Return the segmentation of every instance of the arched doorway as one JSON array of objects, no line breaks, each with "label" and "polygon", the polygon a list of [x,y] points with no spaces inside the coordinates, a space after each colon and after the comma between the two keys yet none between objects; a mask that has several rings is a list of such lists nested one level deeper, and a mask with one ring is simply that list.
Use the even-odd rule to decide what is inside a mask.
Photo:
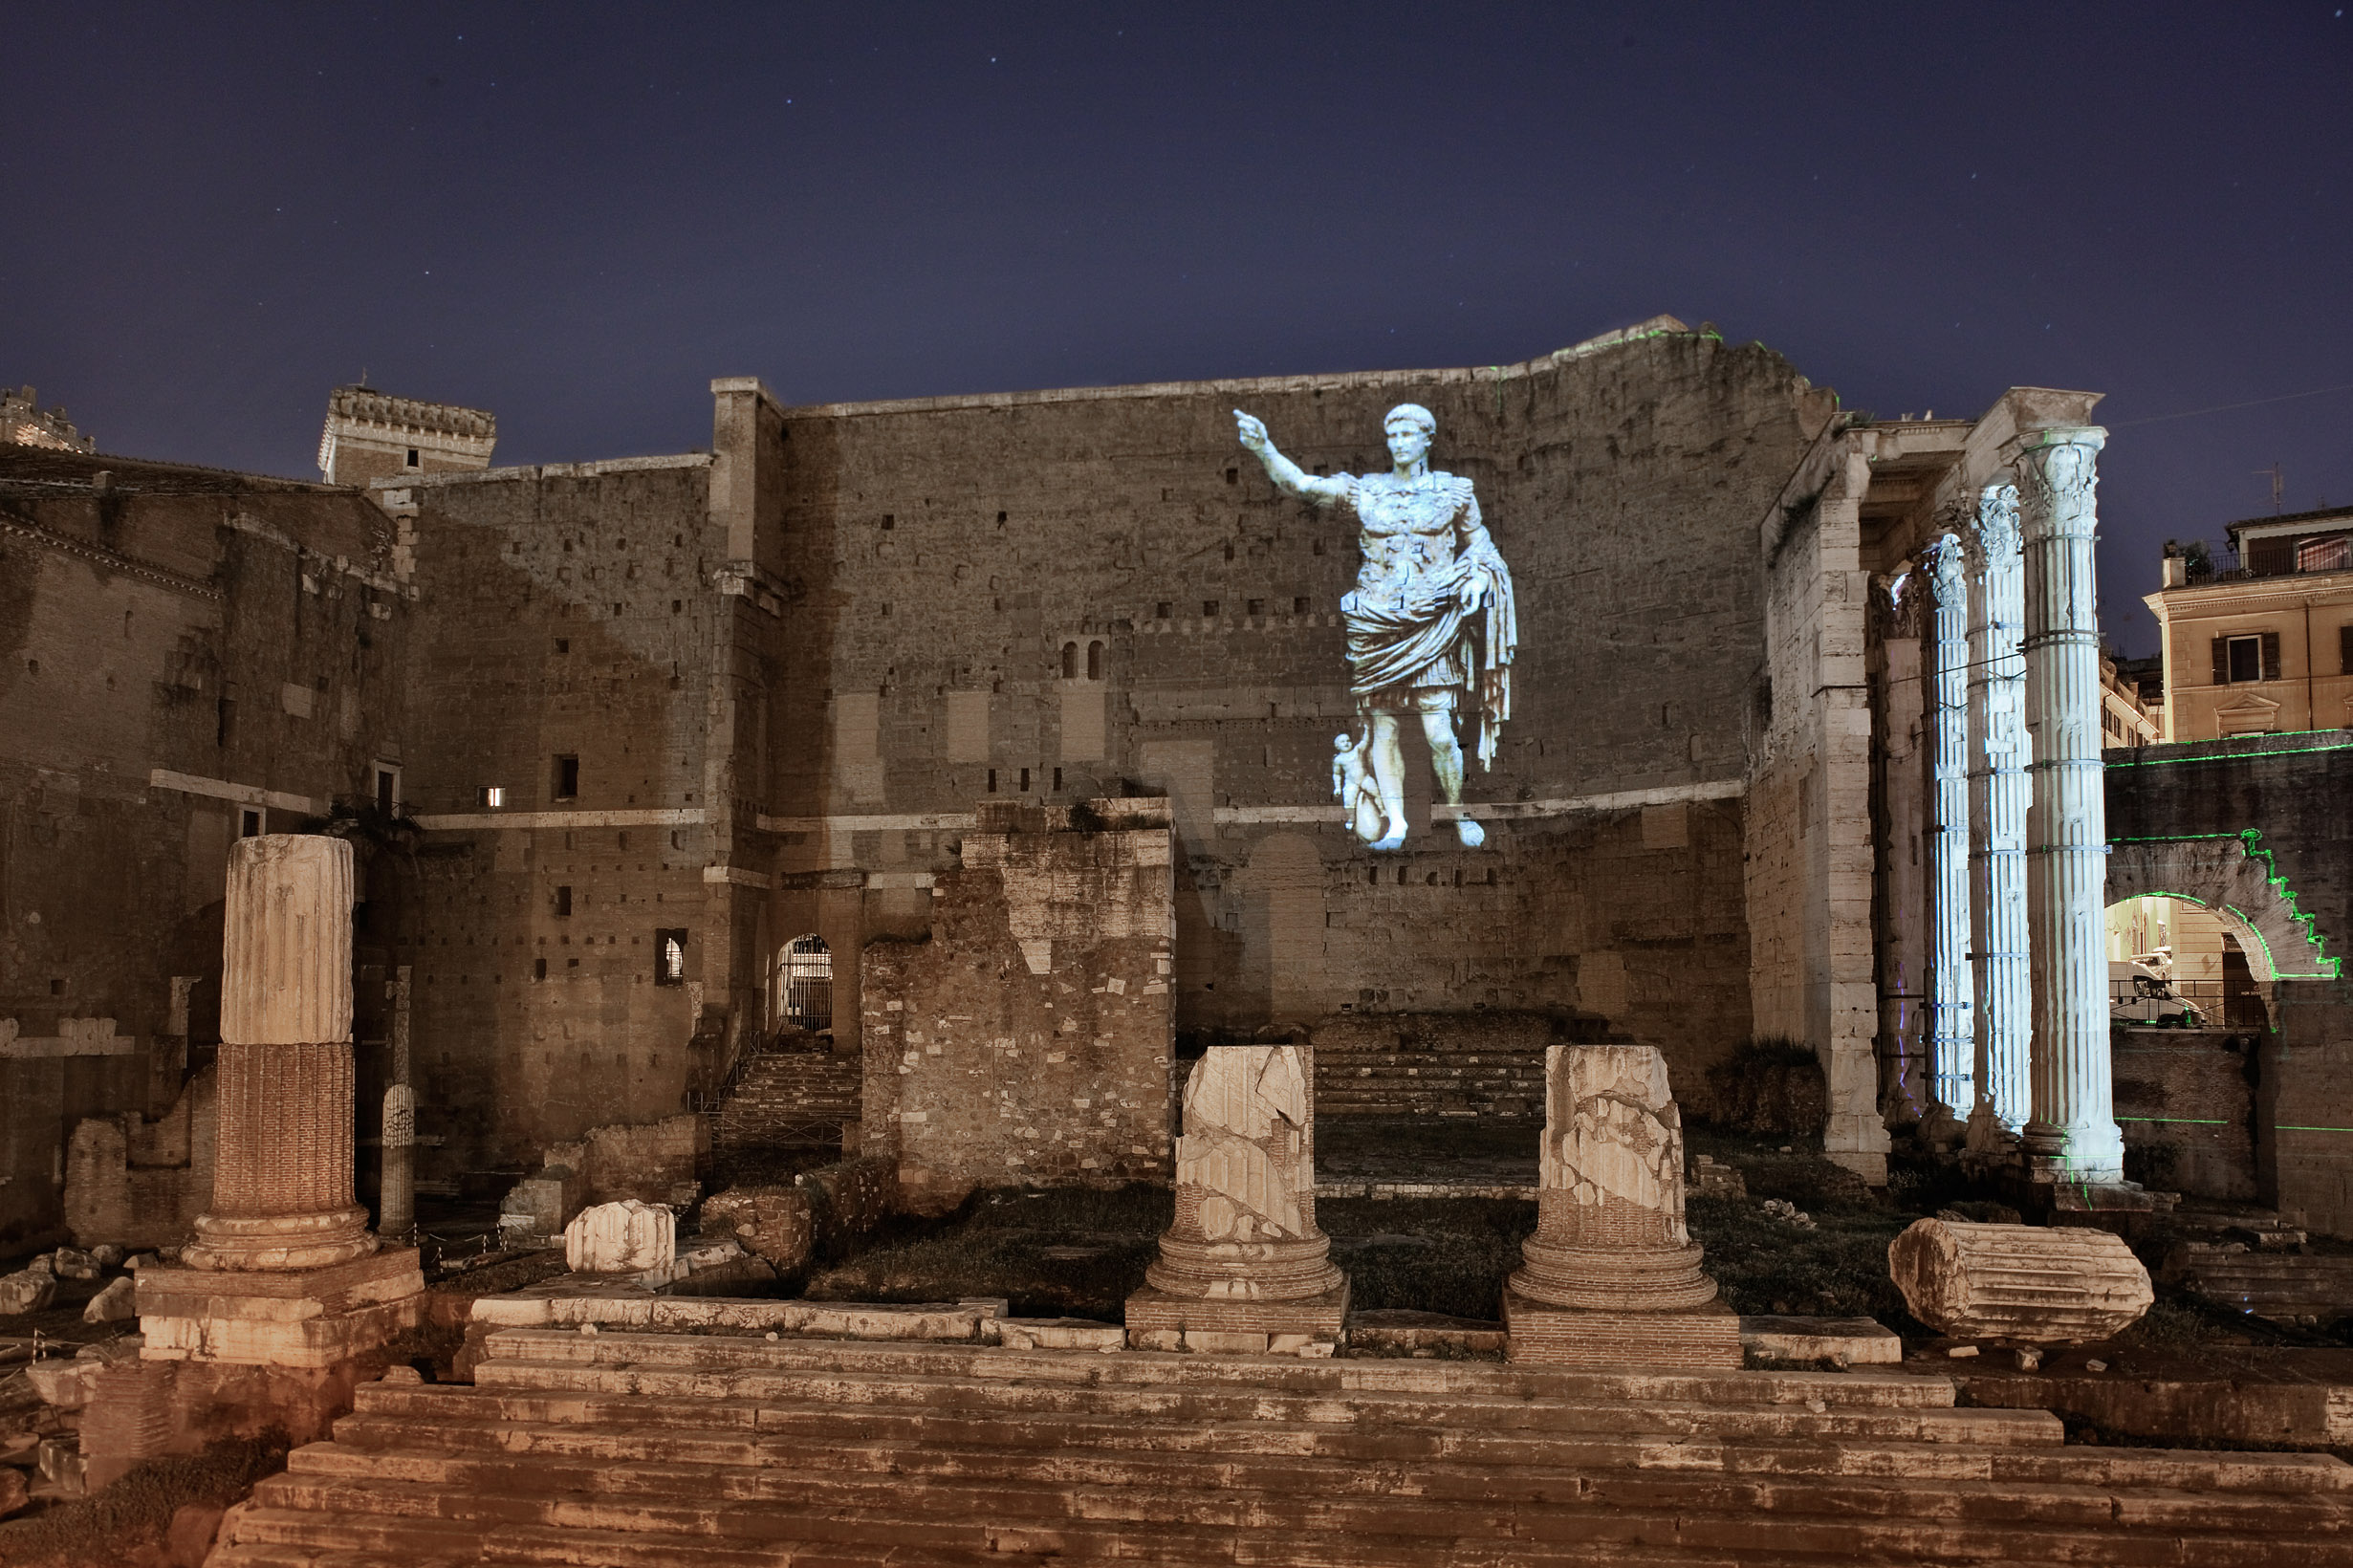
[{"label": "arched doorway", "polygon": [[[2342,959],[2325,953],[2325,936],[2316,929],[2313,917],[2299,911],[2297,896],[2261,844],[2261,832],[2252,829],[2238,834],[2118,840],[2110,847],[2107,897],[2110,902],[2111,960],[2140,956],[2117,950],[2120,933],[2130,946],[2135,909],[2154,919],[2154,900],[2192,912],[2174,919],[2183,930],[2194,933],[2202,926],[2228,940],[2213,944],[2221,954],[2235,950],[2248,986],[2260,997],[2267,1014],[2273,1010],[2275,983],[2281,979],[2337,979]],[[2223,980],[2219,959],[2213,980]]]},{"label": "arched doorway", "polygon": [[774,1013],[780,1025],[820,1034],[833,1028],[833,955],[821,936],[808,934],[792,939],[779,949],[775,971]]}]

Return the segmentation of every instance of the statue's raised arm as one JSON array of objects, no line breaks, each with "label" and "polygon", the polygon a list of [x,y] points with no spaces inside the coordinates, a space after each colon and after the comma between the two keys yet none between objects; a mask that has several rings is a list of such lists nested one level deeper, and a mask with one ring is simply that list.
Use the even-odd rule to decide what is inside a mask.
[{"label": "statue's raised arm", "polygon": [[1262,421],[1238,409],[1234,410],[1240,444],[1258,457],[1271,481],[1283,492],[1325,507],[1346,499],[1352,482],[1347,476],[1322,477],[1308,474],[1275,446]]}]

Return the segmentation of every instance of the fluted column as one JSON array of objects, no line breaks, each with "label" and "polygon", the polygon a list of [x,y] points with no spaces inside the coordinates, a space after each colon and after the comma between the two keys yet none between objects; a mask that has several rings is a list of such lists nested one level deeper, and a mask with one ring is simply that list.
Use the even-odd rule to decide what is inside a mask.
[{"label": "fluted column", "polygon": [[1972,926],[1979,1098],[1971,1114],[1971,1145],[1985,1150],[2017,1134],[2031,1113],[2032,1014],[2025,856],[2031,743],[2024,717],[2025,664],[2021,653],[2024,595],[2016,487],[2005,481],[1985,486],[1979,497],[1972,629],[1972,738],[1978,756],[1972,772]]},{"label": "fluted column", "polygon": [[376,1250],[364,1209],[353,1202],[354,1104],[351,973],[354,877],[350,844],[322,836],[272,835],[241,839],[231,847],[227,884],[214,1192],[184,1259],[198,1269],[302,1270],[349,1261]]},{"label": "fluted column", "polygon": [[2061,427],[2027,433],[2019,457],[2027,598],[2027,713],[2033,747],[2034,799],[2029,817],[2028,892],[2033,932],[2032,1118],[2026,1130],[2029,1152],[2059,1155],[2069,1177],[2098,1181],[2122,1180],[2122,1139],[2113,1116],[2103,919],[2107,849],[2101,751],[2102,706],[2095,600],[2096,460],[2105,436],[2099,427]]},{"label": "fluted column", "polygon": [[1970,887],[1969,668],[1967,585],[1958,537],[1949,532],[1927,551],[1928,575],[1934,596],[1933,682],[1930,713],[1933,818],[1928,836],[1930,919],[1930,1004],[1929,1035],[1933,1094],[1944,1122],[1968,1115],[1975,1104],[1975,1040],[1972,1023],[1972,980],[1968,957],[1972,925]]}]

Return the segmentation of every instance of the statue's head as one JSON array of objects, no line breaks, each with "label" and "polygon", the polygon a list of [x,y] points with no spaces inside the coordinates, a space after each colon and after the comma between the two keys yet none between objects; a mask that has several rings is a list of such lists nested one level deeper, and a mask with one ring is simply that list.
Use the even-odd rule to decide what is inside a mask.
[{"label": "statue's head", "polygon": [[1384,418],[1384,431],[1388,447],[1394,459],[1401,464],[1415,462],[1427,455],[1435,432],[1435,417],[1424,406],[1413,403],[1403,403],[1391,409]]}]

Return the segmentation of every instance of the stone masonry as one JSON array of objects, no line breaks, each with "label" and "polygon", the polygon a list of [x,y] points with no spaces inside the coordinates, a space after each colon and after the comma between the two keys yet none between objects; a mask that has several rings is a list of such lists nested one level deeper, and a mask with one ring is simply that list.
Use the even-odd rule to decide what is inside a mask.
[{"label": "stone masonry", "polygon": [[1169,1165],[1170,979],[1169,835],[1163,799],[1098,799],[1068,811],[1006,804],[983,808],[979,829],[963,837],[963,869],[934,883],[932,934],[926,943],[880,943],[867,951],[861,1003],[866,1032],[863,1140],[867,1153],[896,1158],[903,1200],[917,1210],[950,1209],[977,1185],[1168,1180]]}]

